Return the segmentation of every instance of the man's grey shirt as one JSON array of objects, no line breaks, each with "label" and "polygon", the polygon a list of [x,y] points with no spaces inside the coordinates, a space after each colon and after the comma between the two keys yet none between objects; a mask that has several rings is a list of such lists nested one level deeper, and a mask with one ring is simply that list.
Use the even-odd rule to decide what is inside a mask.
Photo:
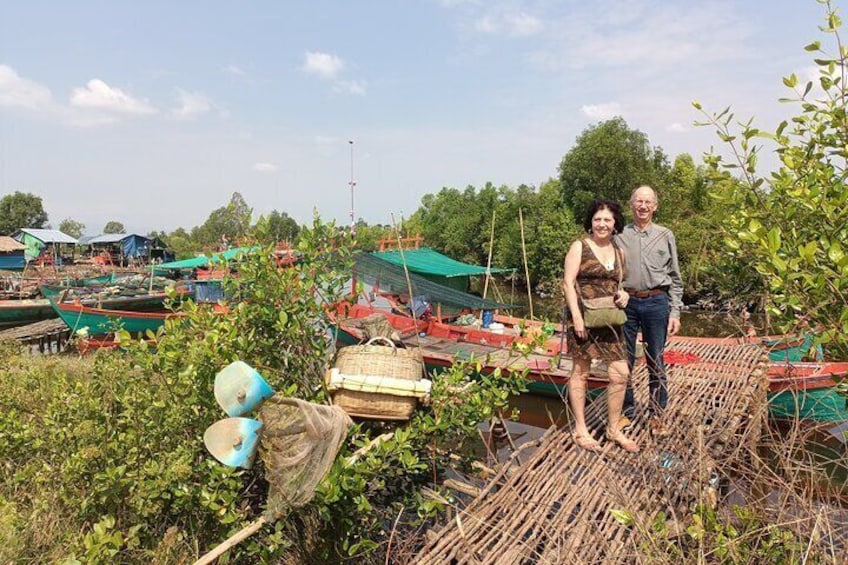
[{"label": "man's grey shirt", "polygon": [[627,224],[622,233],[615,236],[615,241],[625,255],[626,274],[623,287],[638,290],[646,290],[664,287],[669,289],[671,317],[679,318],[682,303],[683,287],[678,260],[675,238],[671,230],[652,222],[645,230],[640,230],[633,224]]}]

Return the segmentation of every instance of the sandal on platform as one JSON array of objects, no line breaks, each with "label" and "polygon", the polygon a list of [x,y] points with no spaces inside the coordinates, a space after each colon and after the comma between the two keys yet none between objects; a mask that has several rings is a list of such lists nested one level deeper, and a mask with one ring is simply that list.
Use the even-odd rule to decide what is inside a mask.
[{"label": "sandal on platform", "polygon": [[593,438],[590,434],[579,434],[575,432],[572,432],[572,437],[575,444],[579,447],[588,451],[599,451],[601,447],[599,442]]},{"label": "sandal on platform", "polygon": [[606,435],[608,440],[612,441],[619,445],[623,450],[629,453],[638,453],[640,449],[639,445],[633,440],[629,438],[621,431],[613,432],[608,429]]}]

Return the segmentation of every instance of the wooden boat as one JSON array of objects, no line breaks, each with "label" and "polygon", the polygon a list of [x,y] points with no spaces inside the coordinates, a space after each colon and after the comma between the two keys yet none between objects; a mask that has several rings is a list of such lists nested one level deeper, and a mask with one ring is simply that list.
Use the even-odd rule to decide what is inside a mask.
[{"label": "wooden boat", "polygon": [[182,316],[182,313],[168,312],[145,312],[126,310],[109,309],[92,307],[77,303],[58,302],[53,298],[47,298],[59,317],[75,332],[80,329],[88,328],[88,335],[98,335],[110,333],[117,327],[121,327],[125,330],[132,333],[140,333],[149,330],[154,331],[163,325],[166,319]]},{"label": "wooden boat", "polygon": [[[441,370],[452,365],[455,360],[468,360],[472,358],[480,364],[480,373],[487,374],[498,368],[525,377],[529,392],[550,396],[564,397],[572,363],[562,350],[560,338],[556,335],[545,340],[543,348],[538,348],[522,356],[512,348],[530,342],[530,338],[513,333],[499,333],[468,327],[455,326],[434,320],[424,321],[359,304],[339,306],[333,314],[338,329],[340,341],[347,344],[358,343],[367,336],[369,320],[382,318],[387,320],[399,339],[409,347],[420,347],[428,371]],[[828,398],[838,380],[848,376],[848,362],[796,362],[770,361],[767,374],[769,379],[769,401],[775,405],[773,413],[779,416],[784,413],[787,399],[803,394],[811,398]],[[848,418],[844,397],[838,396],[827,400],[828,405],[842,404],[842,411],[831,407],[805,410],[804,417],[826,421]],[[674,342],[695,340],[713,344],[724,343],[739,343],[738,338],[695,338],[677,337],[667,349],[668,365],[697,361],[697,359],[675,357]],[[605,365],[593,364],[588,382],[589,390],[605,388],[608,382]]]},{"label": "wooden boat", "polygon": [[[500,333],[469,327],[455,326],[434,320],[424,321],[359,304],[342,304],[332,313],[341,343],[351,344],[358,343],[367,336],[369,321],[384,318],[407,347],[421,347],[423,358],[428,371],[439,371],[451,366],[455,360],[474,360],[480,364],[480,373],[489,374],[498,369],[511,374],[520,375],[526,380],[529,391],[552,396],[560,396],[564,393],[571,370],[571,361],[562,355],[561,342],[558,337],[546,339],[544,346],[528,351],[532,338],[511,333]],[[589,389],[604,389],[608,383],[605,365],[593,364],[588,384]]]},{"label": "wooden boat", "polygon": [[0,301],[0,328],[26,324],[42,320],[57,317],[49,302],[45,299],[5,299]]},{"label": "wooden boat", "polygon": [[788,353],[791,348],[797,353],[811,351],[811,338],[798,339],[781,336],[734,338],[716,338],[675,336],[671,338],[664,354],[664,362],[668,365],[696,362],[697,358],[686,354],[680,355],[674,345],[683,341],[708,344],[759,343],[768,349],[770,343],[779,345],[777,349],[770,350],[767,372],[769,412],[772,417],[778,419],[798,419],[817,422],[839,422],[848,420],[848,404],[846,398],[836,390],[836,385],[848,375],[848,361],[789,361],[780,359],[790,357]]},{"label": "wooden boat", "polygon": [[[151,292],[141,289],[130,292],[123,292],[116,287],[114,292],[100,292],[96,289],[89,292],[67,292],[67,288],[48,285],[42,285],[41,290],[46,299],[51,298],[56,301],[67,302],[77,302],[86,306],[108,309],[142,311],[163,310],[165,301],[168,297],[167,293],[163,290]],[[184,295],[184,291],[177,291],[180,296]]]}]

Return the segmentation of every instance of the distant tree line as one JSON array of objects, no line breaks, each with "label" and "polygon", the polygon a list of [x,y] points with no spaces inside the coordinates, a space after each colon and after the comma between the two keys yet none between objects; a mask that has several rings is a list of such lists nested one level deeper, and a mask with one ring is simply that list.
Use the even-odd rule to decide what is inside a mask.
[{"label": "distant tree line", "polygon": [[[661,202],[656,219],[676,231],[688,296],[734,296],[741,289],[756,290],[759,278],[730,263],[721,250],[718,226],[722,215],[708,195],[719,184],[735,183],[729,175],[710,175],[686,153],[671,160],[661,147],[651,145],[646,134],[631,128],[619,117],[587,127],[559,162],[559,175],[536,186],[469,186],[461,190],[450,186],[424,196],[418,209],[401,224],[405,234],[423,235],[425,244],[458,260],[484,265],[488,262],[491,239],[492,266],[513,268],[522,273],[526,253],[531,286],[555,292],[562,275],[563,259],[570,243],[581,234],[582,215],[590,200],[601,197],[619,201],[629,215],[628,199],[634,187],[647,183],[657,190]],[[160,238],[182,258],[244,240],[254,226],[251,207],[237,191],[226,205],[212,211],[204,223],[189,229],[180,227],[170,232],[152,231],[146,235]],[[39,196],[17,192],[0,198],[0,234],[9,234],[22,227],[43,227],[49,224]],[[262,219],[264,228],[256,232],[273,241],[296,241],[301,226],[285,212],[273,211]],[[361,219],[355,225],[357,248],[375,251],[381,239],[393,237],[392,225],[370,225]],[[59,226],[62,231],[79,238],[86,226],[68,217]],[[124,233],[123,223],[109,220],[102,233]],[[710,276],[720,268],[723,277]]]}]

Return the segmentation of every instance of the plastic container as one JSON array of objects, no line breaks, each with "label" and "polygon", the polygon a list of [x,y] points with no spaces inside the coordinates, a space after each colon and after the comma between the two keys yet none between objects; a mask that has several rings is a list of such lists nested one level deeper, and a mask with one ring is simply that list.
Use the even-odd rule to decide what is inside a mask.
[{"label": "plastic container", "polygon": [[490,332],[498,334],[503,334],[505,329],[504,324],[495,322],[491,322],[487,328]]},{"label": "plastic container", "polygon": [[483,310],[482,315],[482,328],[488,328],[492,325],[494,318],[494,312],[490,310]]}]

